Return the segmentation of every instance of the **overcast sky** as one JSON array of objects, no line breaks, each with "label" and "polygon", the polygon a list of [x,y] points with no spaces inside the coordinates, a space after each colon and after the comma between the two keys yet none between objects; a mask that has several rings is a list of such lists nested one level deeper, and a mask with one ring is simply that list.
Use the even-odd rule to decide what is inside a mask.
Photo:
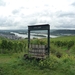
[{"label": "overcast sky", "polygon": [[63,28],[71,29],[75,29],[75,0],[0,0],[0,30],[3,29],[23,29],[27,28],[28,25],[44,24],[50,24],[52,30],[53,29],[59,29],[57,28],[61,29],[59,28],[63,29],[61,28],[65,29]]}]

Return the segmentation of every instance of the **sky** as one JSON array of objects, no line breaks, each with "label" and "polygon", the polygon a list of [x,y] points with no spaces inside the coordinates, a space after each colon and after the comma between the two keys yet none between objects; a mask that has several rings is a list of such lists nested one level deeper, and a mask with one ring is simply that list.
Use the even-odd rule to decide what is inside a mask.
[{"label": "sky", "polygon": [[24,29],[28,28],[28,25],[38,25],[45,24],[49,24],[51,29],[75,29],[75,0],[0,0],[0,30],[9,29]]}]

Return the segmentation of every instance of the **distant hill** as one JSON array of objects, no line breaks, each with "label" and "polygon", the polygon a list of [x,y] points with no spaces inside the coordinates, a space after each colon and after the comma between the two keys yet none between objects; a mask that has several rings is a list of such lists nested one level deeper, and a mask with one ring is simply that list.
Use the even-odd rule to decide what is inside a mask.
[{"label": "distant hill", "polygon": [[55,31],[51,31],[51,35],[75,35],[75,30],[53,30]]}]

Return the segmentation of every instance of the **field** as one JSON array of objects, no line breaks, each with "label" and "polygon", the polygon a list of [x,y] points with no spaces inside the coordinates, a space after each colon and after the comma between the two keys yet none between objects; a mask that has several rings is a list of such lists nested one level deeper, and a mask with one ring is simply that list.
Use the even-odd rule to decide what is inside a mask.
[{"label": "field", "polygon": [[[64,37],[52,38],[50,40],[50,54],[49,58],[48,58],[44,60],[37,61],[36,59],[30,60],[32,59],[24,59],[24,54],[28,52],[27,44],[27,42],[28,44],[27,39],[21,40],[11,40],[3,38],[0,38],[0,75],[75,75],[75,38],[74,40],[75,36],[66,36],[68,37]],[[38,40],[39,39],[35,39],[30,41],[32,42],[30,43],[37,44],[47,44],[47,40],[46,39]]]}]

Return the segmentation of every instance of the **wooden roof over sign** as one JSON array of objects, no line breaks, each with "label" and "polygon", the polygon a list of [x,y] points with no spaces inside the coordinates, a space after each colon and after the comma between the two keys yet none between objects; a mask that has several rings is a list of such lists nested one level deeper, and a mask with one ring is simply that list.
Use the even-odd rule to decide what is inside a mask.
[{"label": "wooden roof over sign", "polygon": [[44,24],[42,25],[34,25],[28,26],[28,29],[31,30],[47,30],[51,27],[50,26],[49,24]]}]

